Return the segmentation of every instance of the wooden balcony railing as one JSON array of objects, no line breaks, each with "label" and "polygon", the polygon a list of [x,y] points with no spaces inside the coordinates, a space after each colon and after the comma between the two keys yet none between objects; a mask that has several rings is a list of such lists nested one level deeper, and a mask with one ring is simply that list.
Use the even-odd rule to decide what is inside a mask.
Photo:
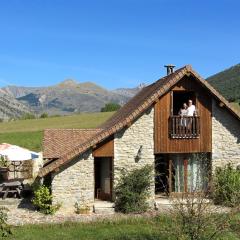
[{"label": "wooden balcony railing", "polygon": [[169,119],[169,133],[171,138],[176,138],[180,139],[189,138],[199,138],[200,132],[200,117],[198,116],[189,117],[187,116],[182,117],[180,116],[171,116]]}]

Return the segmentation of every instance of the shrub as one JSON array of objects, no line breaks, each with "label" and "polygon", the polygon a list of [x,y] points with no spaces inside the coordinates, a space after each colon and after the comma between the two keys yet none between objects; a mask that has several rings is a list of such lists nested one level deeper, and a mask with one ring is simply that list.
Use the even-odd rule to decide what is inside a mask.
[{"label": "shrub", "polygon": [[181,195],[172,198],[172,208],[170,208],[170,212],[171,222],[170,226],[166,227],[165,231],[170,233],[168,234],[174,237],[174,239],[180,240],[184,239],[189,240],[218,240],[222,233],[227,232],[229,229],[231,220],[236,216],[237,212],[235,209],[227,213],[223,214],[221,212],[222,210],[220,206],[214,206],[208,197],[210,192],[192,192],[190,193],[185,193]]},{"label": "shrub", "polygon": [[12,234],[11,226],[8,223],[7,225],[7,220],[8,218],[7,213],[8,209],[3,207],[1,207],[0,210],[0,231],[1,237],[6,237]]},{"label": "shrub", "polygon": [[116,111],[122,107],[118,104],[116,103],[108,103],[106,104],[105,105],[101,110],[101,112],[111,112]]},{"label": "shrub", "polygon": [[55,205],[52,205],[52,196],[50,192],[49,188],[44,185],[43,185],[38,188],[38,189],[34,191],[34,197],[32,201],[33,205],[41,212],[45,214],[54,214],[60,207],[60,205],[59,204]]},{"label": "shrub", "polygon": [[40,116],[40,118],[48,118],[48,113],[42,113]]},{"label": "shrub", "polygon": [[122,170],[120,180],[116,187],[116,192],[115,190],[116,195],[115,210],[124,213],[132,213],[130,212],[139,213],[144,212],[150,207],[147,201],[150,195],[150,187],[152,183],[151,179],[152,179],[153,168],[148,165],[140,169],[136,169],[130,172],[125,171],[127,170]]},{"label": "shrub", "polygon": [[35,119],[36,118],[34,114],[28,113],[24,114],[21,118],[21,120]]},{"label": "shrub", "polygon": [[214,183],[213,199],[216,204],[220,204],[226,206],[234,207],[240,204],[240,171],[236,169],[234,169],[232,165],[230,164],[229,164],[222,168],[217,168],[215,172]]}]

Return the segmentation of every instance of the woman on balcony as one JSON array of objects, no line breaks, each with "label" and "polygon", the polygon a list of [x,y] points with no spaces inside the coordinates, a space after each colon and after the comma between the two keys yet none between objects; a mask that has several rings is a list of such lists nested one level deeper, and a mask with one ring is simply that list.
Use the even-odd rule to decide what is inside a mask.
[{"label": "woman on balcony", "polygon": [[179,114],[181,117],[180,122],[180,126],[182,127],[186,127],[187,125],[186,117],[188,114],[188,105],[185,103],[183,103],[183,105],[181,109],[179,110]]}]

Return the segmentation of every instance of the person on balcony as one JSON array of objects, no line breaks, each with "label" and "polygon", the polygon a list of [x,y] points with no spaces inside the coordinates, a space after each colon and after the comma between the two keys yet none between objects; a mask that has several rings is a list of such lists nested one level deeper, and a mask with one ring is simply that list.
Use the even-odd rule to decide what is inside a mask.
[{"label": "person on balcony", "polygon": [[187,116],[192,117],[196,115],[196,109],[195,104],[194,106],[192,100],[190,100],[188,101]]},{"label": "person on balcony", "polygon": [[187,125],[187,129],[190,131],[192,128],[193,118],[191,117],[196,116],[196,108],[191,99],[188,100],[187,116],[189,117]]},{"label": "person on balcony", "polygon": [[186,117],[188,113],[188,105],[185,103],[183,103],[183,105],[181,109],[180,109],[178,114],[180,115],[178,116],[181,116],[180,122],[180,126],[184,127],[188,126],[187,125]]}]

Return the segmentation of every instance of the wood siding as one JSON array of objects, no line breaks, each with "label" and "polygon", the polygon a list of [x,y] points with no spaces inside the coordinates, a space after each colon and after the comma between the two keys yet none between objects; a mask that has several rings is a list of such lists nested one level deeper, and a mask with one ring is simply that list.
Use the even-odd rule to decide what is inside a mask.
[{"label": "wood siding", "polygon": [[93,150],[93,156],[96,157],[114,157],[114,140],[112,136],[111,138],[110,138],[103,142],[97,145]]},{"label": "wood siding", "polygon": [[154,107],[155,108],[154,123],[154,133],[155,153],[180,153],[203,152],[212,152],[212,138],[211,134],[212,130],[212,123],[211,119],[212,107],[212,98],[207,89],[205,88],[198,82],[192,77],[185,76],[177,85],[175,85],[172,91],[193,91],[196,96],[196,106],[198,114],[200,117],[200,134],[199,138],[191,139],[174,139],[170,138],[169,133],[169,119],[171,115],[172,107],[171,109],[172,101],[171,91],[170,91],[160,98],[156,103]]}]

